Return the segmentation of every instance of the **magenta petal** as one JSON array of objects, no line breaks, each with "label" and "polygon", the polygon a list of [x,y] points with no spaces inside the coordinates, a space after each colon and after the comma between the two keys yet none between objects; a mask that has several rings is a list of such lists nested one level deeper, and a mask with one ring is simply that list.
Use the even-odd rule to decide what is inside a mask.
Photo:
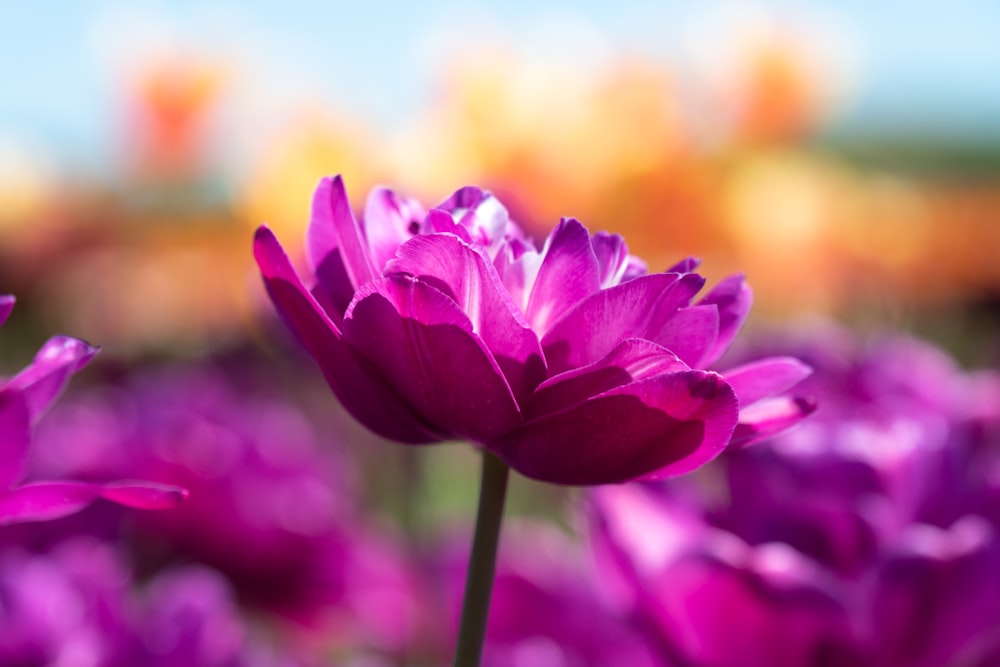
[{"label": "magenta petal", "polygon": [[509,216],[505,207],[491,193],[474,186],[466,186],[456,191],[445,201],[434,209],[447,212],[456,224],[467,230],[470,241],[490,249],[503,238],[509,222]]},{"label": "magenta petal", "polygon": [[571,308],[600,289],[600,277],[598,263],[587,231],[577,220],[563,219],[549,237],[543,250],[541,263],[527,302],[526,317],[540,337]]},{"label": "magenta petal", "polygon": [[593,249],[598,263],[601,289],[610,287],[620,283],[628,266],[629,255],[627,246],[623,237],[617,234],[612,234],[605,232],[599,232],[594,234],[591,240]]},{"label": "magenta petal", "polygon": [[0,391],[0,494],[17,482],[21,480],[25,473],[28,455],[31,444],[31,415],[23,395],[17,392],[3,387]]},{"label": "magenta petal", "polygon": [[681,309],[671,318],[669,327],[665,327],[656,338],[656,342],[672,351],[691,367],[702,367],[706,357],[718,338],[719,326],[719,314],[714,306],[701,305]]},{"label": "magenta petal", "polygon": [[176,486],[144,481],[123,480],[104,484],[100,493],[101,497],[119,504],[140,509],[167,509],[175,507],[188,497],[188,491]]},{"label": "magenta petal", "polygon": [[465,438],[481,443],[489,441],[521,422],[519,407],[499,367],[480,338],[474,334],[470,321],[452,299],[434,287],[409,276],[397,274],[372,282],[361,291],[345,315],[344,338],[414,411],[437,430],[453,438]]},{"label": "magenta petal", "polygon": [[286,324],[317,362],[327,381],[345,408],[359,421],[377,434],[401,442],[415,444],[441,441],[441,434],[434,432],[408,409],[390,388],[384,385],[371,369],[357,359],[343,340],[339,330],[299,280],[280,244],[268,228],[260,227],[255,235],[254,253],[273,303]]},{"label": "magenta petal", "polygon": [[626,338],[640,338],[659,343],[662,338],[670,332],[671,323],[679,308],[687,306],[692,298],[704,284],[704,279],[696,274],[667,273],[646,275],[591,295],[566,314],[541,340],[550,375],[596,362]]},{"label": "magenta petal", "polygon": [[726,379],[735,390],[741,405],[745,408],[758,401],[783,393],[801,382],[812,374],[812,368],[797,359],[790,357],[775,357],[755,361],[723,372]]},{"label": "magenta petal", "polygon": [[696,271],[701,264],[701,259],[694,257],[688,257],[681,260],[666,270],[669,273],[692,273]]},{"label": "magenta petal", "polygon": [[399,246],[413,235],[412,225],[419,225],[425,214],[423,207],[414,199],[400,197],[390,189],[379,187],[372,190],[367,198],[363,221],[364,235],[371,253],[373,268],[376,273],[380,273],[382,269],[394,255]]},{"label": "magenta petal", "polygon": [[622,482],[639,478],[663,477],[687,472],[717,456],[727,445],[737,420],[738,408],[735,394],[721,376],[710,372],[689,370],[655,377],[617,388],[562,411],[531,420],[488,446],[511,466],[526,476],[544,481],[570,485],[589,485]]},{"label": "magenta petal", "polygon": [[482,251],[472,247],[451,234],[429,234],[415,237],[399,248],[397,258],[387,265],[386,274],[403,273],[417,277],[452,298],[470,319],[473,331],[481,337],[493,355],[520,404],[545,377],[545,367],[539,341],[504,287],[494,266]]},{"label": "magenta petal", "polygon": [[639,339],[626,339],[606,356],[593,364],[557,375],[545,381],[534,392],[524,410],[525,418],[529,420],[573,406],[587,399],[617,387],[667,373],[688,370],[687,366],[672,352],[654,343]]},{"label": "magenta petal", "polygon": [[11,295],[0,295],[0,327],[4,324],[12,311],[15,303],[15,297]]},{"label": "magenta petal", "polygon": [[52,402],[58,397],[71,375],[80,369],[93,358],[99,349],[81,340],[64,336],[56,336],[48,340],[39,351],[31,364],[8,382],[8,387],[23,393],[34,424]]},{"label": "magenta petal", "polygon": [[741,328],[748,314],[752,304],[752,292],[743,275],[734,275],[723,280],[710,290],[706,296],[699,301],[699,305],[714,305],[718,308],[719,318],[719,335],[713,346],[706,354],[702,362],[703,365],[710,365],[720,358],[729,346]]},{"label": "magenta petal", "polygon": [[56,519],[78,512],[99,497],[101,490],[99,485],[80,482],[39,482],[15,488],[0,496],[0,525],[4,525],[30,521],[40,521]]},{"label": "magenta petal", "polygon": [[816,402],[808,398],[783,396],[759,401],[748,407],[740,410],[740,419],[732,438],[732,447],[744,447],[773,436],[793,426],[816,410]]},{"label": "magenta petal", "polygon": [[351,210],[341,176],[321,180],[314,195],[311,220],[307,232],[306,255],[318,282],[318,286],[339,314],[343,313],[357,288],[374,277],[376,273],[359,225]]}]

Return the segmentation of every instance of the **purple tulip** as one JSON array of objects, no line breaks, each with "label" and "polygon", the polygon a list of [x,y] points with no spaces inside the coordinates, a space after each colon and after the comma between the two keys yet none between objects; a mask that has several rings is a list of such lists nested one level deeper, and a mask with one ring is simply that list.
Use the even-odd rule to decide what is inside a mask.
[{"label": "purple tulip", "polygon": [[1000,375],[962,372],[942,351],[905,337],[887,337],[864,346],[841,331],[820,331],[794,345],[770,335],[768,347],[788,350],[809,361],[817,371],[806,383],[823,407],[803,427],[751,448],[729,452],[701,479],[672,480],[667,484],[598,489],[590,495],[591,538],[607,587],[619,606],[633,615],[671,663],[694,667],[754,666],[985,667],[1000,654],[1000,525],[994,471],[1000,468]]},{"label": "purple tulip", "polygon": [[380,530],[357,509],[350,463],[329,443],[323,443],[304,412],[255,374],[252,365],[241,359],[238,379],[220,366],[207,362],[141,370],[116,384],[94,386],[87,393],[62,402],[40,430],[36,464],[42,472],[86,478],[116,474],[152,476],[191,490],[191,498],[173,512],[129,516],[130,535],[140,543],[140,550],[207,565],[226,577],[244,603],[294,627],[304,636],[336,646],[375,646],[389,652],[409,643],[416,611],[406,562],[392,535]]},{"label": "purple tulip", "polygon": [[[0,525],[22,522],[56,519],[78,511],[101,497],[126,506],[144,509],[158,509],[174,507],[186,496],[186,491],[176,487],[143,481],[125,480],[103,483],[92,483],[72,481],[36,481],[25,483],[34,426],[62,390],[71,375],[82,368],[99,351],[95,347],[74,338],[59,336],[50,339],[37,354],[32,364],[10,379],[0,380]],[[0,326],[7,319],[13,307],[14,297],[2,296],[0,300]]]},{"label": "purple tulip", "polygon": [[479,444],[528,477],[559,484],[588,485],[670,476],[690,471],[718,455],[731,442],[744,445],[787,428],[812,410],[811,402],[779,395],[808,375],[808,368],[794,359],[780,357],[756,362],[722,374],[704,369],[718,359],[736,335],[750,308],[751,292],[741,276],[732,276],[695,301],[706,280],[693,271],[698,262],[687,259],[665,273],[649,274],[617,234],[590,234],[576,219],[562,219],[539,251],[491,194],[474,187],[464,187],[431,211],[384,188],[371,192],[360,225],[352,212],[340,177],[322,180],[315,194],[306,251],[315,284],[307,290],[269,228],[258,229],[254,249],[269,294],[282,317],[317,362],[337,397],[354,417],[378,435],[413,445],[461,438]]}]

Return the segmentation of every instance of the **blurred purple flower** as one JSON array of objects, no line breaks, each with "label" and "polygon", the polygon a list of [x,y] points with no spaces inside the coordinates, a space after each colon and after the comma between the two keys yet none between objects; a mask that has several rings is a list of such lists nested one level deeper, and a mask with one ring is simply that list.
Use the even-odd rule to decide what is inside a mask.
[{"label": "blurred purple flower", "polygon": [[304,663],[251,638],[253,634],[241,618],[231,590],[220,576],[204,568],[186,567],[159,574],[140,592],[119,552],[110,544],[87,538],[69,539],[45,554],[29,554],[19,550],[5,551],[0,560],[0,665],[99,665],[103,667],[163,666],[212,667],[290,667]]},{"label": "blurred purple flower", "polygon": [[912,667],[987,665],[1000,646],[1000,527],[990,477],[1000,457],[1000,377],[987,373],[964,373],[939,350],[909,338],[887,337],[864,347],[842,331],[811,331],[807,341],[796,344],[770,336],[768,348],[780,347],[806,359],[817,370],[806,386],[817,395],[822,409],[803,427],[750,449],[730,451],[704,479],[656,486],[604,489],[591,495],[592,541],[611,593],[621,608],[634,615],[675,664],[718,667],[745,665]]},{"label": "blurred purple flower", "polygon": [[306,251],[316,284],[310,292],[302,283],[268,227],[257,230],[254,251],[269,293],[281,316],[317,362],[337,397],[354,417],[381,436],[418,445],[460,438],[480,444],[527,477],[560,484],[589,485],[668,476],[690,471],[718,455],[730,442],[745,444],[789,427],[813,409],[807,400],[778,396],[809,374],[806,366],[786,356],[759,361],[723,374],[701,369],[716,362],[736,335],[750,308],[751,292],[741,276],[728,277],[698,301],[692,301],[705,283],[691,258],[663,273],[648,274],[642,262],[630,255],[622,237],[605,233],[590,234],[577,220],[563,218],[539,251],[508,217],[506,209],[489,192],[466,186],[431,211],[384,188],[371,192],[360,225],[352,212],[340,177],[322,180],[315,194]]},{"label": "blurred purple flower", "polygon": [[[123,505],[144,509],[160,509],[173,507],[186,497],[186,491],[176,487],[144,481],[126,480],[103,483],[89,483],[73,481],[37,481],[24,484],[32,441],[32,432],[39,419],[60,393],[71,375],[81,369],[97,352],[96,348],[80,340],[58,335],[46,342],[29,366],[9,379],[0,379],[0,525],[60,518],[78,511],[101,497]],[[0,326],[5,322],[14,305],[14,297],[0,295]]]},{"label": "blurred purple flower", "polygon": [[413,631],[412,622],[417,613],[406,563],[393,538],[357,510],[350,463],[333,448],[323,448],[306,416],[280,393],[266,388],[244,362],[238,380],[220,366],[204,363],[143,370],[117,384],[94,388],[85,395],[62,402],[40,432],[38,464],[44,472],[58,472],[83,477],[111,474],[148,474],[191,489],[191,498],[173,512],[128,517],[140,553],[156,565],[169,558],[200,562],[223,574],[246,604],[290,622],[287,631],[301,633],[303,643],[313,635],[332,645],[377,646],[388,652],[404,645]]},{"label": "blurred purple flower", "polygon": [[[508,528],[508,533],[499,554],[482,665],[488,667],[603,667],[607,665],[628,665],[632,667],[656,667],[660,664],[655,653],[638,633],[603,600],[592,572],[587,568],[580,546],[551,526],[536,523],[514,522]],[[466,565],[462,539],[445,545],[436,564],[443,568],[444,586],[456,632]]]}]

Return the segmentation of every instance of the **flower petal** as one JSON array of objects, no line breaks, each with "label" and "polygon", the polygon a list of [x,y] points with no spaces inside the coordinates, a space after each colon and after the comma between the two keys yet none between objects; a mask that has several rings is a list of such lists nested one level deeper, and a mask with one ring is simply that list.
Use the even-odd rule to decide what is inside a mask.
[{"label": "flower petal", "polygon": [[379,274],[382,269],[395,254],[400,245],[413,236],[414,232],[413,225],[419,225],[426,214],[421,204],[415,199],[402,197],[386,187],[378,187],[371,190],[367,199],[362,223],[364,235],[370,251],[374,271]]},{"label": "flower petal", "polygon": [[77,372],[93,358],[99,349],[81,340],[65,336],[55,336],[47,341],[36,355],[32,363],[9,381],[6,387],[23,393],[33,423],[37,422],[44,412],[59,395],[73,373]]},{"label": "flower petal", "polygon": [[810,398],[782,396],[759,401],[746,408],[741,408],[739,417],[740,421],[733,434],[731,447],[744,447],[771,437],[792,427],[816,410],[816,401]]},{"label": "flower petal", "polygon": [[0,497],[0,525],[57,519],[78,512],[98,498],[102,497],[117,503],[141,509],[167,509],[175,506],[186,498],[188,492],[178,487],[142,481],[124,481],[104,484],[70,481],[43,481],[16,487]]},{"label": "flower petal", "polygon": [[669,333],[672,319],[680,308],[687,306],[692,298],[704,284],[704,279],[696,274],[661,273],[643,276],[591,295],[566,314],[541,340],[550,375],[593,363],[602,358],[623,340],[630,338],[641,338],[658,343]]},{"label": "flower petal", "polygon": [[758,401],[783,393],[807,378],[812,374],[812,368],[794,357],[773,357],[759,360],[725,371],[723,375],[737,393],[741,406],[745,408]]},{"label": "flower petal", "polygon": [[410,276],[397,274],[371,282],[360,291],[345,315],[344,338],[423,420],[438,432],[453,438],[465,438],[482,443],[487,442],[521,422],[520,412],[514,397],[500,369],[480,337],[474,334],[469,319],[452,299],[434,287]]},{"label": "flower petal", "polygon": [[484,252],[470,246],[457,237],[449,234],[428,234],[415,237],[399,248],[398,257],[387,265],[385,274],[402,273],[412,275],[429,284],[453,299],[471,321],[473,332],[483,339],[503,373],[520,404],[545,377],[545,367],[538,339],[505,289],[495,268]]},{"label": "flower petal", "polygon": [[0,494],[23,478],[26,470],[27,460],[32,440],[30,411],[23,395],[19,392],[4,388],[0,392]]},{"label": "flower petal", "polygon": [[188,491],[176,486],[137,480],[121,480],[104,484],[101,491],[101,497],[125,506],[141,509],[168,509],[176,506],[188,497]]},{"label": "flower petal", "polygon": [[690,369],[674,353],[654,343],[639,339],[626,339],[606,356],[593,364],[565,372],[548,379],[537,388],[524,409],[525,418],[529,420],[573,406],[587,399],[620,386],[670,372],[684,371]]},{"label": "flower petal", "polygon": [[351,210],[341,176],[322,178],[314,195],[311,220],[307,232],[306,256],[311,268],[319,283],[317,287],[333,307],[338,315],[342,315],[358,287],[370,280],[376,273],[359,225]]},{"label": "flower petal", "polygon": [[567,218],[562,220],[549,237],[543,250],[541,262],[527,302],[526,317],[540,337],[571,308],[600,289],[600,277],[598,264],[587,230],[576,220]]},{"label": "flower petal", "polygon": [[655,377],[613,389],[566,410],[529,421],[488,446],[514,468],[526,476],[549,482],[572,485],[589,485],[622,482],[639,478],[656,478],[686,472],[717,456],[728,443],[737,419],[738,408],[735,394],[721,376],[710,372],[689,370]]},{"label": "flower petal", "polygon": [[11,295],[0,295],[0,327],[4,324],[12,311],[15,303],[15,297]]},{"label": "flower petal", "polygon": [[655,341],[673,352],[691,367],[702,367],[706,356],[718,338],[719,324],[719,314],[715,306],[708,304],[679,309],[671,319],[668,326],[663,328]]},{"label": "flower petal", "polygon": [[498,199],[489,192],[474,186],[466,186],[458,190],[434,209],[448,212],[456,224],[467,230],[472,243],[478,244],[492,253],[496,246],[502,241],[509,222],[508,212]]},{"label": "flower petal", "polygon": [[714,344],[704,357],[701,365],[710,365],[719,359],[729,346],[741,328],[751,308],[753,297],[752,292],[743,275],[734,275],[723,280],[714,287],[699,301],[699,305],[714,305],[718,308],[719,320],[719,334]]},{"label": "flower petal", "polygon": [[593,235],[591,241],[594,252],[597,258],[600,275],[600,285],[601,289],[613,286],[621,282],[629,263],[629,255],[627,246],[622,236],[605,232],[598,232]]},{"label": "flower petal", "polygon": [[268,228],[260,227],[255,235],[254,253],[273,303],[288,327],[317,362],[327,381],[342,404],[355,418],[375,433],[397,441],[412,444],[439,442],[443,436],[428,427],[402,403],[398,396],[377,377],[373,371],[357,358],[343,340],[341,333],[298,278],[280,244]]}]

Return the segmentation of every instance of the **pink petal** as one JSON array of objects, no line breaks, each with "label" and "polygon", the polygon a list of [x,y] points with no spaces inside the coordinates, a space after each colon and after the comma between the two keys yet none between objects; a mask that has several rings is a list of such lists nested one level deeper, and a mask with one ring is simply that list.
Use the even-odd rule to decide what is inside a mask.
[{"label": "pink petal", "polygon": [[664,327],[655,341],[673,352],[691,367],[702,367],[704,359],[718,338],[719,324],[719,315],[715,306],[699,305],[678,310],[670,320],[670,327]]},{"label": "pink petal", "polygon": [[508,210],[490,193],[475,186],[466,186],[456,191],[446,201],[435,207],[436,210],[445,211],[450,215],[456,224],[466,229],[472,242],[492,252],[503,239],[509,222]]},{"label": "pink petal", "polygon": [[723,372],[727,380],[737,393],[741,406],[745,408],[758,401],[783,393],[801,382],[812,374],[812,368],[797,359],[790,357],[775,357],[755,361]]},{"label": "pink petal", "polygon": [[491,440],[521,421],[519,408],[500,369],[480,337],[474,334],[471,322],[451,298],[432,286],[409,276],[397,274],[372,282],[360,292],[345,314],[344,333],[345,340],[423,421],[439,432],[454,438],[466,438],[481,443]]},{"label": "pink petal", "polygon": [[717,456],[726,447],[736,423],[738,410],[735,394],[722,377],[714,373],[690,370],[655,377],[620,387],[582,402],[568,409],[529,421],[487,446],[525,476],[548,482],[571,485],[590,485],[622,482],[640,478],[657,478],[687,472]]},{"label": "pink petal", "polygon": [[359,225],[353,214],[340,176],[321,180],[314,195],[311,220],[307,232],[306,256],[318,282],[318,286],[339,314],[343,313],[357,288],[377,275]]},{"label": "pink petal", "polygon": [[600,288],[607,288],[620,283],[628,266],[629,255],[627,246],[623,237],[617,234],[612,234],[604,232],[598,232],[593,235],[591,242],[598,263],[600,278]]},{"label": "pink petal", "polygon": [[732,447],[744,447],[773,436],[793,426],[816,410],[816,402],[810,398],[782,396],[758,401],[750,406],[740,410],[740,421],[733,434]]},{"label": "pink petal", "polygon": [[31,415],[24,397],[21,393],[7,388],[0,388],[0,494],[23,478],[25,473],[31,442]]},{"label": "pink petal", "polygon": [[400,245],[412,237],[415,231],[412,227],[422,221],[426,213],[418,201],[414,199],[401,197],[392,190],[378,186],[370,192],[366,202],[363,220],[363,230],[370,252],[375,273],[380,273],[382,269],[395,254]]},{"label": "pink petal", "polygon": [[574,219],[563,219],[550,235],[542,254],[542,259],[527,302],[526,317],[540,337],[571,308],[600,289],[600,278],[598,265],[587,230]]},{"label": "pink petal", "polygon": [[386,275],[398,272],[418,277],[423,282],[432,285],[455,301],[472,322],[472,331],[481,337],[499,365],[519,403],[545,378],[545,367],[539,341],[504,287],[494,266],[482,251],[470,246],[451,234],[430,234],[415,237],[399,248],[398,257],[386,266]]},{"label": "pink petal", "polygon": [[278,241],[269,229],[261,226],[255,235],[254,253],[273,303],[286,324],[317,362],[327,381],[342,404],[355,418],[375,433],[400,442],[415,444],[439,442],[443,435],[433,431],[406,407],[392,390],[384,384],[364,362],[357,359],[344,341],[339,330],[300,281]]},{"label": "pink petal", "polygon": [[565,372],[548,379],[538,387],[524,409],[525,418],[531,420],[546,414],[569,408],[587,399],[617,387],[666,373],[689,370],[687,366],[672,352],[654,343],[639,339],[626,339],[607,355],[593,364]]},{"label": "pink petal", "polygon": [[626,338],[641,338],[658,343],[670,333],[671,322],[679,308],[687,306],[704,283],[704,279],[695,274],[667,273],[646,275],[591,295],[566,314],[541,340],[550,375],[596,362]]},{"label": "pink petal", "polygon": [[729,346],[741,328],[748,314],[752,304],[752,292],[743,275],[735,275],[725,279],[712,288],[705,297],[699,301],[699,305],[714,305],[718,308],[719,318],[719,335],[711,349],[707,352],[700,365],[710,365],[719,359]]},{"label": "pink petal", "polygon": [[176,506],[188,497],[188,491],[179,487],[152,482],[133,480],[123,480],[104,484],[101,491],[101,497],[125,506],[141,509],[168,509]]},{"label": "pink petal", "polygon": [[81,340],[64,336],[56,336],[48,340],[39,351],[31,364],[8,382],[9,388],[22,392],[34,423],[39,419],[44,412],[58,396],[68,381],[70,376],[89,362],[99,349]]},{"label": "pink petal", "polygon": [[0,525],[58,519],[80,511],[98,498],[102,497],[117,503],[141,509],[167,509],[175,506],[187,497],[187,491],[178,487],[149,482],[125,481],[102,484],[71,481],[43,481],[16,487],[0,497]]}]

